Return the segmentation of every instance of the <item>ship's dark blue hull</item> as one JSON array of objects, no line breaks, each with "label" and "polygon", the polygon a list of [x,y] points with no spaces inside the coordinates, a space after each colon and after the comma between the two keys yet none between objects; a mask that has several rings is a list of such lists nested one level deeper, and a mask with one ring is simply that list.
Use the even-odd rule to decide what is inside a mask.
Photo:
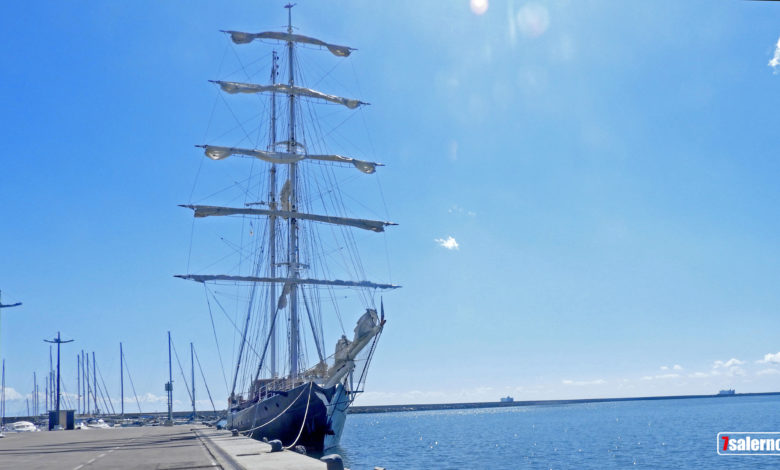
[{"label": "ship's dark blue hull", "polygon": [[335,387],[324,389],[313,383],[307,382],[281,394],[276,394],[271,397],[229,413],[227,425],[228,429],[236,429],[254,439],[260,440],[264,438],[280,440],[284,446],[302,445],[311,451],[323,451],[326,436],[334,434],[328,415],[328,405],[334,394]]}]

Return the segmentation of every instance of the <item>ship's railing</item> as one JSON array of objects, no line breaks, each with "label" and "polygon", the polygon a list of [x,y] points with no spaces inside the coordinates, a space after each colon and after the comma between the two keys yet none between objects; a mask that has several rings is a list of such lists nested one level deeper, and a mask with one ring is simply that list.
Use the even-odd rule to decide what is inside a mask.
[{"label": "ship's railing", "polygon": [[[306,382],[313,381],[320,383],[327,379],[328,373],[336,362],[335,354],[333,354],[313,367],[304,370],[294,376],[288,376],[273,378],[258,379],[253,385],[244,403],[251,402],[261,401],[278,394],[292,389]],[[356,382],[361,378],[365,379],[363,370],[367,365],[367,359],[371,348],[367,348],[354,359],[355,365],[354,373]],[[354,383],[355,387],[359,387],[362,383]]]}]

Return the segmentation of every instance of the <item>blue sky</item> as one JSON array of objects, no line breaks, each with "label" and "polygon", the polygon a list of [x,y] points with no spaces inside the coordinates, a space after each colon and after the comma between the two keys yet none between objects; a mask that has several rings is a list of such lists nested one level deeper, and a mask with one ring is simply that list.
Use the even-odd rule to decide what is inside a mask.
[{"label": "blue sky", "polygon": [[[325,83],[330,90],[373,103],[345,128],[355,153],[388,164],[363,182],[372,191],[365,204],[400,224],[367,243],[364,261],[373,277],[405,286],[384,298],[389,320],[370,373],[363,404],[494,400],[510,393],[516,400],[701,393],[734,386],[739,392],[780,391],[780,314],[780,238],[777,118],[780,101],[780,7],[770,2],[657,0],[650,2],[589,1],[437,2],[301,2],[294,10],[299,32],[359,49],[336,67]],[[222,78],[238,56],[248,60],[263,47],[233,47],[219,29],[274,30],[287,23],[282,2],[83,2],[78,5],[35,1],[9,6],[2,18],[3,71],[0,75],[4,156],[0,173],[0,284],[4,303],[22,301],[24,306],[3,313],[0,352],[6,361],[9,398],[30,393],[33,372],[46,373],[49,348],[41,341],[59,332],[77,341],[63,348],[66,388],[75,389],[75,353],[81,349],[94,351],[113,396],[118,394],[118,342],[124,342],[131,373],[146,410],[165,407],[166,331],[171,329],[180,354],[194,340],[216,400],[224,404],[225,393],[202,289],[171,276],[187,270],[192,218],[176,205],[206,193],[208,163],[194,145],[215,134],[223,115],[210,113],[220,102],[208,79]],[[234,340],[230,328],[218,324],[228,351]],[[180,386],[175,395],[184,409],[187,395]],[[24,407],[20,399],[9,402],[10,414]]]}]

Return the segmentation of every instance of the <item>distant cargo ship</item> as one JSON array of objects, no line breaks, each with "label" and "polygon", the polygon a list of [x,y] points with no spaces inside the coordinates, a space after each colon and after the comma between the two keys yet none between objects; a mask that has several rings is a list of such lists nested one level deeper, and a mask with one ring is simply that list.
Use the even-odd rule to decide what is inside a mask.
[{"label": "distant cargo ship", "polygon": [[509,396],[505,397],[500,398],[500,402],[506,403],[510,403],[515,401],[514,400],[513,397]]},{"label": "distant cargo ship", "polygon": [[718,394],[719,395],[735,395],[735,389],[728,389],[724,390],[720,390]]}]

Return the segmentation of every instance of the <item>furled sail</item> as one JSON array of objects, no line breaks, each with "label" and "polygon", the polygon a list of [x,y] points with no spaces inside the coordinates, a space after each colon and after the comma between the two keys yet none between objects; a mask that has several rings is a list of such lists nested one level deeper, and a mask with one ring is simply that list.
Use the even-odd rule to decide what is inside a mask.
[{"label": "furled sail", "polygon": [[384,232],[384,227],[397,224],[390,222],[372,220],[321,215],[287,211],[283,210],[258,209],[254,208],[236,208],[215,206],[199,205],[182,205],[180,206],[194,210],[194,217],[222,216],[237,215],[255,215],[278,216],[286,219],[293,218],[355,227],[376,232]]},{"label": "furled sail", "polygon": [[268,39],[284,41],[290,41],[321,46],[325,47],[334,55],[341,57],[347,57],[355,49],[347,46],[343,46],[327,43],[318,39],[302,35],[283,32],[270,32],[250,33],[235,31],[222,31],[231,35],[232,41],[236,44],[246,44],[256,39]]},{"label": "furled sail", "polygon": [[283,164],[295,163],[304,159],[306,155],[289,153],[247,149],[207,145],[200,145],[196,147],[204,148],[206,156],[214,160],[221,160],[233,155],[239,154],[254,157],[270,163]]},{"label": "furled sail", "polygon": [[305,278],[275,277],[233,276],[235,275],[203,275],[187,274],[185,275],[175,275],[175,277],[202,283],[209,281],[226,281],[249,282],[272,283],[284,283],[314,285],[322,285],[342,287],[357,287],[387,289],[396,289],[402,287],[394,284],[384,284],[367,281],[326,280]]},{"label": "furled sail", "polygon": [[218,84],[224,92],[233,94],[238,93],[253,93],[274,92],[299,96],[303,96],[320,99],[338,104],[344,105],[350,109],[354,109],[360,106],[370,104],[359,100],[346,98],[328,94],[308,88],[293,86],[280,83],[269,85],[262,85],[237,82],[211,80],[211,82]]},{"label": "furled sail", "polygon": [[206,156],[214,160],[221,160],[233,155],[242,155],[254,157],[270,163],[282,164],[286,164],[298,162],[304,159],[326,161],[351,164],[363,173],[371,174],[375,172],[377,166],[384,166],[380,163],[359,160],[349,157],[338,155],[324,155],[298,154],[229,147],[216,146],[210,145],[200,145],[196,147],[204,148]]}]

